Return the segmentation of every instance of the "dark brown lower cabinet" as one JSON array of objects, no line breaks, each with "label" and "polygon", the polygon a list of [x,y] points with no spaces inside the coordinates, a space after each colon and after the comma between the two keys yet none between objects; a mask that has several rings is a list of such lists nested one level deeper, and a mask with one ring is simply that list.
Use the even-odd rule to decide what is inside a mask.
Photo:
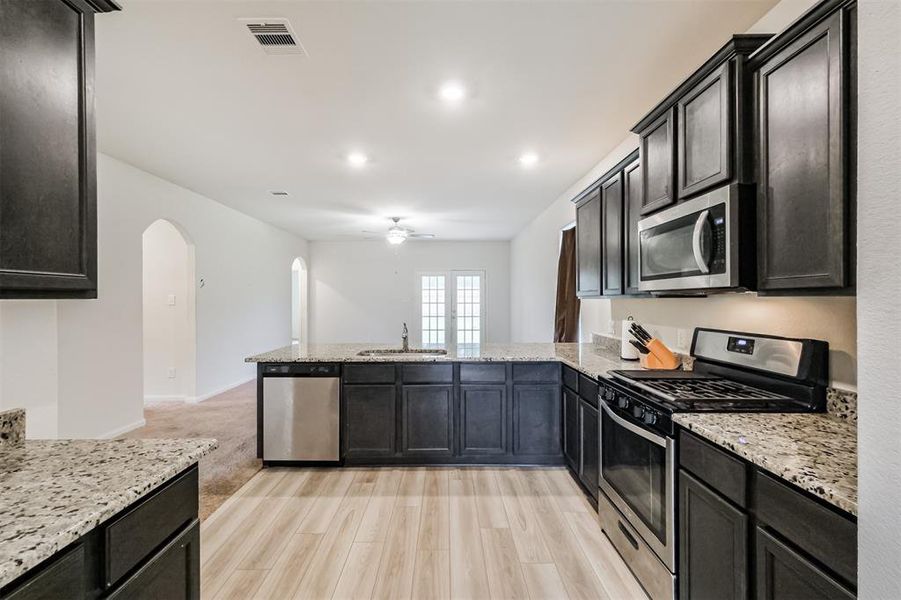
[{"label": "dark brown lower cabinet", "polygon": [[453,455],[453,393],[454,389],[452,385],[404,385],[402,395],[402,421],[403,441],[402,450],[404,454]]},{"label": "dark brown lower cabinet", "polygon": [[564,387],[563,392],[563,438],[564,436],[563,445],[564,455],[569,468],[578,473],[580,464],[581,436],[579,421],[580,399],[578,395],[571,390]]},{"label": "dark brown lower cabinet", "polygon": [[593,498],[597,499],[599,478],[599,416],[598,409],[581,397],[580,401],[580,412],[579,421],[581,446],[580,450],[581,460],[579,472],[580,479],[588,492]]},{"label": "dark brown lower cabinet", "polygon": [[200,598],[200,530],[198,518],[198,467],[194,465],[90,531],[14,581],[0,588],[0,600],[92,600],[99,598],[122,600],[196,600]]},{"label": "dark brown lower cabinet", "polygon": [[146,564],[137,571],[109,596],[109,600],[196,600],[200,598],[200,569],[199,565],[200,523],[195,520],[186,530],[167,544]]},{"label": "dark brown lower cabinet", "polygon": [[460,421],[461,455],[502,454],[507,452],[507,398],[505,385],[460,385]]},{"label": "dark brown lower cabinet", "polygon": [[513,385],[513,454],[521,456],[539,455],[546,456],[561,455],[561,396],[559,383],[546,385]]},{"label": "dark brown lower cabinet", "polygon": [[396,454],[396,386],[392,384],[378,385],[345,385],[343,389],[345,410],[343,420],[344,424],[345,452],[348,457],[361,456],[390,456]]},{"label": "dark brown lower cabinet", "polygon": [[856,596],[846,589],[828,574],[791,547],[782,542],[763,528],[759,527],[756,530],[756,576],[757,596],[758,600],[851,600]]},{"label": "dark brown lower cabinet", "polygon": [[679,525],[679,550],[680,554],[679,575],[680,599],[743,600],[748,597],[749,565],[747,551],[749,517],[702,483],[684,471],[679,472],[679,500],[680,504]]}]

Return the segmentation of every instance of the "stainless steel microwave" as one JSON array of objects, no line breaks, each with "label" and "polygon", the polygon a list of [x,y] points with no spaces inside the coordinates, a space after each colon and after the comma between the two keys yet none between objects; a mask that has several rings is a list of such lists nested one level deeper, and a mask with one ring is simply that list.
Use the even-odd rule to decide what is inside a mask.
[{"label": "stainless steel microwave", "polygon": [[754,217],[754,198],[752,186],[733,184],[683,202],[645,218],[638,223],[639,241],[639,290],[655,293],[700,293],[731,290],[754,289],[756,274],[756,253]]}]

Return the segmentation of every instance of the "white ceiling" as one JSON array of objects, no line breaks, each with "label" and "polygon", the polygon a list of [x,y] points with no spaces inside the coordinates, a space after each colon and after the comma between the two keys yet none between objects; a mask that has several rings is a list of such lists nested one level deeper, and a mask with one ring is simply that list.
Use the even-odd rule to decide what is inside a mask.
[{"label": "white ceiling", "polygon": [[[124,11],[97,17],[97,107],[99,144],[101,151],[311,240],[362,237],[361,230],[387,230],[389,216],[405,217],[404,224],[446,239],[509,239],[625,137],[629,127],[733,33],[746,31],[776,0],[696,0],[564,2],[221,1],[123,0]],[[237,20],[246,17],[287,17],[310,56],[267,56]],[[436,98],[437,86],[451,77],[464,81],[472,96],[457,109],[449,109]],[[361,171],[350,168],[344,158],[352,150],[364,150],[373,162]],[[522,170],[516,159],[527,148],[539,153],[542,162],[532,170]],[[288,190],[289,197],[273,197],[271,190]]]}]

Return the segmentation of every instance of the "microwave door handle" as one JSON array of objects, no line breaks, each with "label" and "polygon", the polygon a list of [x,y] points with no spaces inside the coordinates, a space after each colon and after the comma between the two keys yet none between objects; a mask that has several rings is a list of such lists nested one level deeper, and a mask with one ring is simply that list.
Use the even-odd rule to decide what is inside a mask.
[{"label": "microwave door handle", "polygon": [[694,226],[692,241],[693,254],[698,267],[701,272],[705,274],[709,273],[709,267],[702,251],[701,244],[701,237],[708,222],[709,211],[705,210],[700,213],[697,219]]},{"label": "microwave door handle", "polygon": [[608,407],[606,403],[602,401],[601,406],[603,410],[610,419],[618,425],[635,434],[659,446],[667,448],[667,440],[663,437],[656,435],[649,431],[630,422],[616,414]]}]

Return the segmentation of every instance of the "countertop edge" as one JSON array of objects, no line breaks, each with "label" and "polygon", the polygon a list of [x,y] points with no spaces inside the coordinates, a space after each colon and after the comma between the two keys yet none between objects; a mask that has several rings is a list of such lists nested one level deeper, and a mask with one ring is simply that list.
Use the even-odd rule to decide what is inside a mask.
[{"label": "countertop edge", "polygon": [[172,478],[194,465],[202,458],[218,447],[218,441],[210,438],[199,438],[190,440],[201,446],[188,451],[165,467],[146,484],[132,487],[110,496],[109,500],[102,507],[48,538],[38,541],[24,558],[18,558],[4,564],[0,564],[0,588],[8,585],[27,573],[92,530],[157,489]]}]

